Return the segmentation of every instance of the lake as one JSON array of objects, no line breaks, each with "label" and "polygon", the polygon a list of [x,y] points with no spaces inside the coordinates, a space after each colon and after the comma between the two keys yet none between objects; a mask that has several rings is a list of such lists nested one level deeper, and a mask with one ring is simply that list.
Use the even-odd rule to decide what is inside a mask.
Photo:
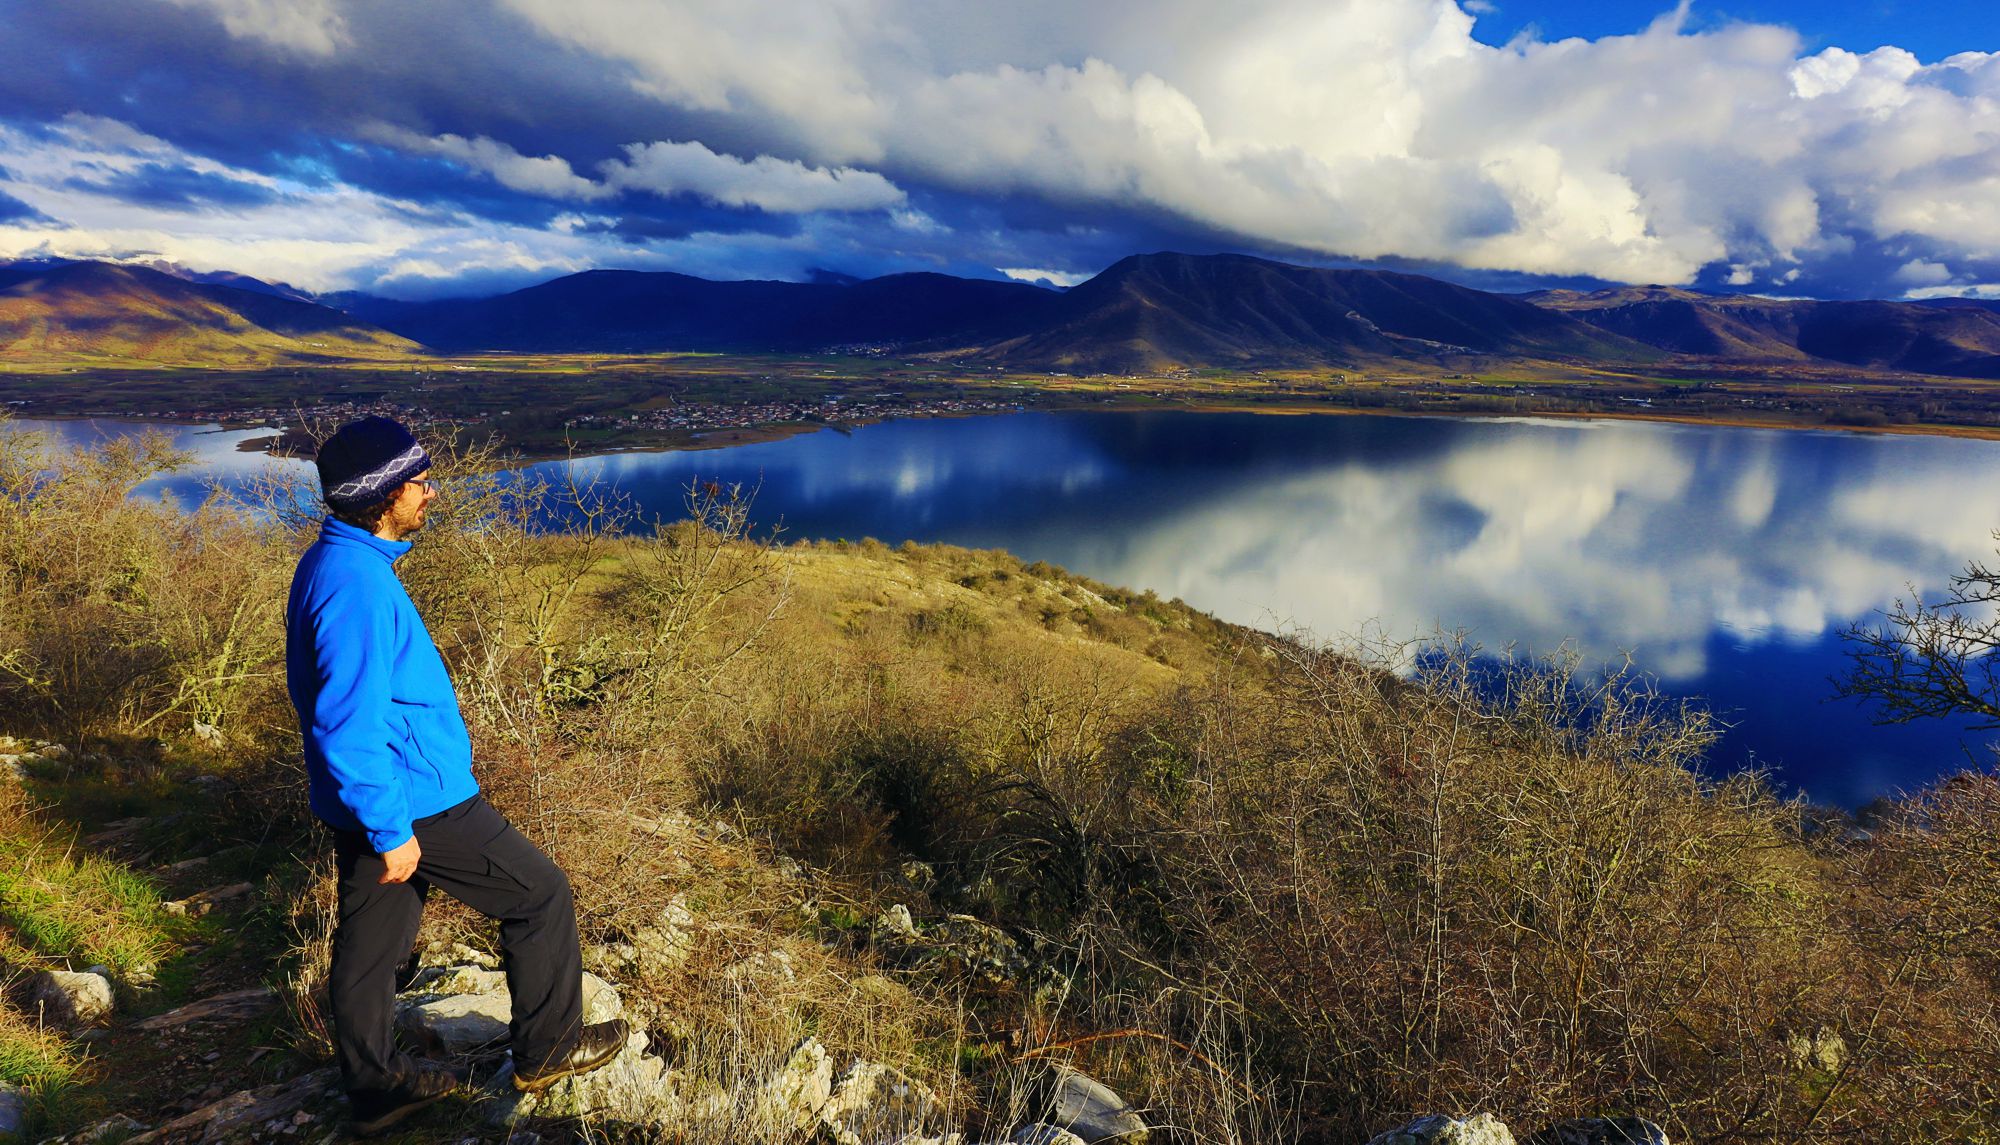
[{"label": "lake", "polygon": [[[891,422],[709,451],[612,454],[573,462],[582,477],[613,482],[653,513],[677,516],[684,487],[696,479],[759,485],[755,520],[789,538],[910,539],[1009,550],[1109,582],[1180,598],[1234,622],[1331,636],[1371,631],[1397,638],[1461,629],[1485,647],[1549,651],[1569,641],[1593,664],[1628,654],[1671,693],[1701,696],[1731,724],[1710,763],[1718,771],[1762,765],[1819,801],[1852,806],[1988,758],[1989,734],[1935,722],[1880,728],[1853,702],[1832,700],[1829,679],[1847,668],[1840,632],[1913,588],[1936,595],[1968,559],[1992,553],[2000,514],[2000,442],[1608,421],[1112,412],[1073,412]],[[197,468],[142,489],[197,498],[203,478],[238,479],[273,461],[234,450],[251,432],[177,427],[177,441],[198,453]],[[73,439],[129,430],[129,423],[35,422]]]}]

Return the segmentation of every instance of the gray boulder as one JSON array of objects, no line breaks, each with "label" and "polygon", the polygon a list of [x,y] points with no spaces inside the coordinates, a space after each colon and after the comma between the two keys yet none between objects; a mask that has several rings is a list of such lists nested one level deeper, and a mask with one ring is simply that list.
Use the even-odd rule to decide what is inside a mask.
[{"label": "gray boulder", "polygon": [[902,1141],[919,1136],[939,1112],[941,1103],[933,1090],[923,1083],[890,1066],[858,1059],[834,1084],[830,1096],[818,1113],[827,1133],[840,1145],[871,1145],[886,1141]]},{"label": "gray boulder", "polygon": [[1419,1118],[1401,1127],[1379,1134],[1370,1140],[1369,1145],[1515,1145],[1515,1139],[1510,1129],[1491,1114],[1481,1113],[1469,1118],[1462,1119],[1441,1115],[1430,1115]]},{"label": "gray boulder", "polygon": [[[452,1055],[473,1052],[501,1044],[508,1038],[512,999],[502,973],[471,966],[445,968],[427,979],[420,975],[419,984],[399,996],[397,1026],[417,1042]],[[585,1023],[594,1023],[621,1016],[623,1006],[615,989],[601,978],[586,972],[582,980]],[[447,994],[446,988],[467,991]]]},{"label": "gray boulder", "polygon": [[419,1044],[450,1054],[464,1054],[499,1045],[508,1039],[511,1014],[511,997],[504,991],[490,993],[451,995],[412,1002],[398,1010],[397,1026]]},{"label": "gray boulder", "polygon": [[29,986],[29,1007],[47,1023],[69,1027],[91,1023],[109,1016],[115,1007],[113,984],[107,974],[97,968],[83,972],[49,970],[36,973]]},{"label": "gray boulder", "polygon": [[1642,1118],[1630,1116],[1569,1119],[1555,1124],[1531,1138],[1532,1145],[1672,1145],[1664,1129]]},{"label": "gray boulder", "polygon": [[27,1131],[29,1103],[26,1091],[5,1082],[0,1082],[0,1141],[11,1142],[24,1137]]},{"label": "gray boulder", "polygon": [[1148,1139],[1148,1126],[1122,1097],[1101,1083],[1067,1067],[1058,1067],[1048,1114],[1042,1119],[1045,1123],[1065,1129],[1089,1145],[1113,1140],[1124,1145],[1142,1145]]}]

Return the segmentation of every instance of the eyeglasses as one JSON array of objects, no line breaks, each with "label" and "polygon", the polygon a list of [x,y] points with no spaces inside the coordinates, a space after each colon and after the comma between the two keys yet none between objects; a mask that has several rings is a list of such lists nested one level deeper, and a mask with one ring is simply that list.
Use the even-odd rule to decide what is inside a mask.
[{"label": "eyeglasses", "polygon": [[428,479],[411,479],[407,482],[421,487],[428,493],[434,494],[438,492],[438,486],[436,481]]}]

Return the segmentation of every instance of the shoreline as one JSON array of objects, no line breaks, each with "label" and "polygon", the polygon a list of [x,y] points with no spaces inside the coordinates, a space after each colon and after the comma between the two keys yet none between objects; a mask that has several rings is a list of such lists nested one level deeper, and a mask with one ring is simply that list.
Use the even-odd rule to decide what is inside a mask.
[{"label": "shoreline", "polygon": [[[898,420],[927,420],[1001,416],[1024,412],[1132,413],[1246,413],[1267,416],[1371,416],[1460,420],[1653,422],[1664,424],[1873,435],[1918,436],[1962,440],[2000,441],[2000,427],[1917,424],[1895,425],[1845,425],[1749,416],[1714,417],[1669,413],[1614,411],[1538,411],[1522,413],[1362,407],[1300,403],[1242,403],[1212,400],[1161,403],[1120,398],[1091,402],[1061,402],[1003,411],[917,413],[834,422],[779,422],[699,431],[684,440],[612,444],[573,453],[533,447],[510,452],[510,459],[522,466],[634,453],[697,452],[776,442],[827,430],[841,431]],[[40,414],[28,419],[15,412],[6,420],[120,422],[225,432],[272,431],[273,427],[261,424],[232,425],[226,418],[196,421],[129,414]],[[284,439],[284,432],[276,431],[237,442],[236,451],[303,460],[298,454],[269,448]]]}]

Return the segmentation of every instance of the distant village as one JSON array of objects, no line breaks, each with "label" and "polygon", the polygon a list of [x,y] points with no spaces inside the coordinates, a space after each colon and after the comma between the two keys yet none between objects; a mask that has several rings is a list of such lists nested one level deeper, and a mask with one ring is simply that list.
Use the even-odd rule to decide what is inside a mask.
[{"label": "distant village", "polygon": [[[689,433],[803,423],[859,423],[899,417],[944,416],[1000,412],[1019,409],[1034,399],[1032,393],[1001,400],[958,397],[912,397],[892,392],[855,399],[838,396],[746,402],[677,402],[663,407],[584,414],[564,419],[563,428],[590,431]],[[484,418],[447,415],[407,402],[382,398],[373,400],[324,402],[308,405],[213,408],[205,407],[166,408],[137,415],[166,421],[280,427],[320,424],[332,425],[371,415],[391,416],[419,430],[450,432],[488,418],[505,418],[516,412],[510,409],[488,411]],[[122,412],[111,416],[135,416]]]}]

